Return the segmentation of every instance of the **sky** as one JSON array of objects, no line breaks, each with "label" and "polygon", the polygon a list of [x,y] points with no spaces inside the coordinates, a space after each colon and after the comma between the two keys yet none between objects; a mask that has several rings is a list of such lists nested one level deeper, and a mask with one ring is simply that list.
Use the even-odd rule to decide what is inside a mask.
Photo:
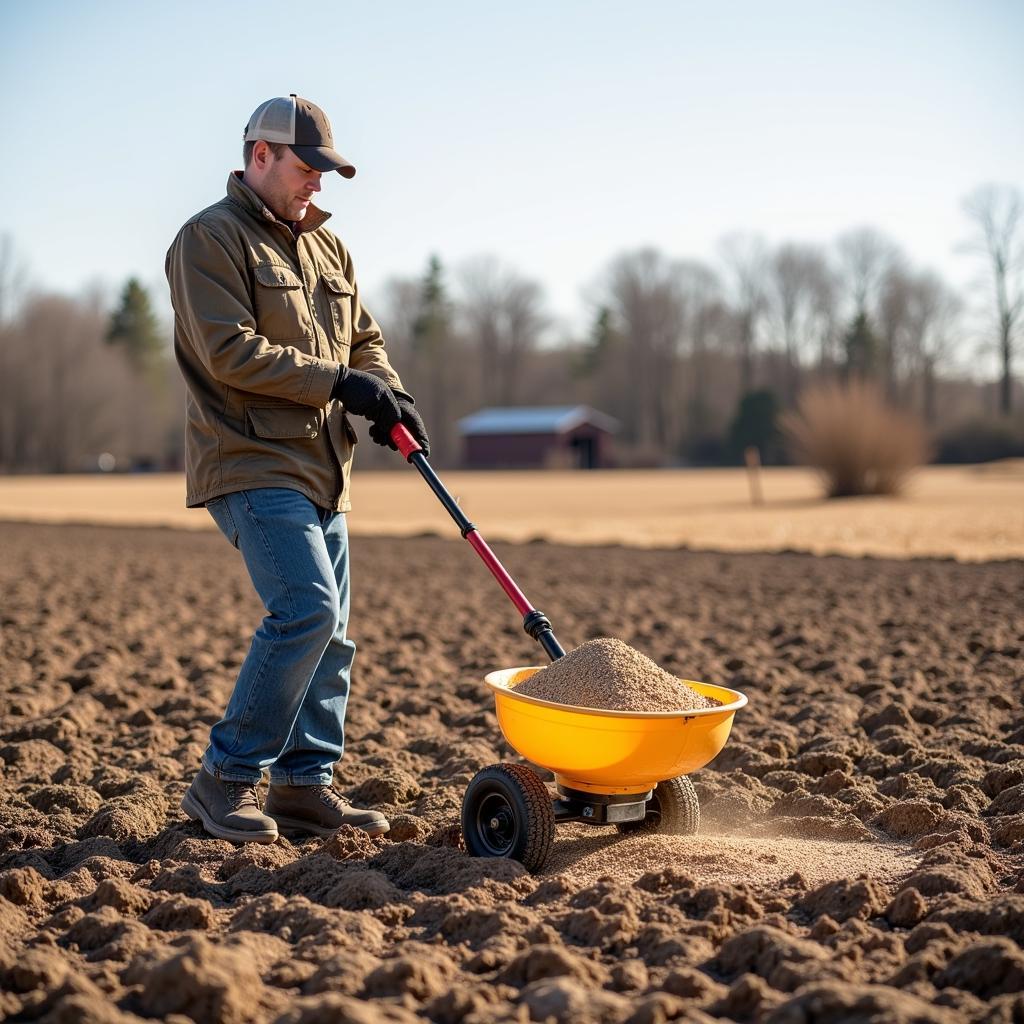
[{"label": "sky", "polygon": [[957,249],[970,232],[960,202],[976,185],[991,181],[1024,186],[1024,4],[1015,0],[814,0],[687,2],[568,0],[501,5],[464,2],[274,3],[0,0],[0,90],[3,130],[0,233],[9,235],[35,286],[70,293],[101,285],[114,292],[133,274],[151,286],[166,308],[163,256],[181,223],[222,196],[229,171],[240,166],[243,126],[260,101],[294,91],[323,107],[332,122],[336,148],[359,169],[353,180],[325,174],[319,205],[333,213],[330,225],[352,251],[362,289],[373,300],[392,276],[419,276],[433,252],[449,267],[486,252],[544,285],[549,309],[566,329],[582,330],[609,260],[623,251],[654,245],[670,257],[716,261],[718,239],[732,231],[757,232],[769,241],[831,242],[844,230],[870,224],[897,240],[917,267],[934,269],[959,288],[974,278],[979,266]]}]

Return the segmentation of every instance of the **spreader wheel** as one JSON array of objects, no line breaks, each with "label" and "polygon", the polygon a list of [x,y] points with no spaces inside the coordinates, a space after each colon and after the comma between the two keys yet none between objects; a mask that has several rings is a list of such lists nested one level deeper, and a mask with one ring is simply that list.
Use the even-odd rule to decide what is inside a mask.
[{"label": "spreader wheel", "polygon": [[467,787],[463,800],[461,816],[463,835],[467,851],[471,856],[511,858],[518,861],[531,872],[539,870],[546,861],[554,835],[555,821],[552,799],[544,784],[532,770],[523,765],[502,763],[485,767],[476,774]]},{"label": "spreader wheel", "polygon": [[686,775],[659,782],[647,804],[646,814],[643,820],[616,824],[621,833],[649,832],[676,835],[692,835],[698,832],[700,820],[700,811],[698,799],[692,783]]}]

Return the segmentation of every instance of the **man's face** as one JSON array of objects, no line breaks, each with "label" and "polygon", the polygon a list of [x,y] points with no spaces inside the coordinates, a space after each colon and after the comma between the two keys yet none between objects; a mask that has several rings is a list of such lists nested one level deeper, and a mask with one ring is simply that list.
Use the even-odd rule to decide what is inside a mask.
[{"label": "man's face", "polygon": [[265,165],[260,168],[256,162],[258,172],[257,189],[261,197],[276,216],[289,221],[300,221],[305,215],[313,196],[321,190],[322,172],[315,170],[305,163],[288,147],[280,157],[276,157],[267,146]]}]

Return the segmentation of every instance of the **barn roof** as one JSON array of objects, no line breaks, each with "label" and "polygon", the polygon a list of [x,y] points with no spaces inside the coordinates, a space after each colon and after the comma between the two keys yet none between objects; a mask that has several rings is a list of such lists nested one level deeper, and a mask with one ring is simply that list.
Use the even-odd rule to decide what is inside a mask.
[{"label": "barn roof", "polygon": [[460,432],[465,436],[504,434],[530,434],[565,433],[585,423],[611,433],[618,431],[618,422],[613,418],[586,405],[569,406],[519,407],[496,407],[484,408],[458,421]]}]

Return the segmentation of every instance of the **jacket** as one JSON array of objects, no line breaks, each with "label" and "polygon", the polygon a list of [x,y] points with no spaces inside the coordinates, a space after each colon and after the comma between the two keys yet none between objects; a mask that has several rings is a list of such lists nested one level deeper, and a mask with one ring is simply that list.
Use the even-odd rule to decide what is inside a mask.
[{"label": "jacket", "polygon": [[226,197],[187,220],[170,247],[165,264],[174,312],[174,352],[187,386],[186,417],[186,505],[194,508],[224,494],[253,487],[284,487],[300,491],[318,505],[338,511],[350,510],[349,480],[356,435],[341,403],[330,398],[341,364],[375,374],[399,390],[402,382],[389,363],[380,328],[362,304],[350,256],[341,241],[323,225],[331,215],[310,204],[296,238],[288,224],[275,217],[237,171],[229,175]]}]

